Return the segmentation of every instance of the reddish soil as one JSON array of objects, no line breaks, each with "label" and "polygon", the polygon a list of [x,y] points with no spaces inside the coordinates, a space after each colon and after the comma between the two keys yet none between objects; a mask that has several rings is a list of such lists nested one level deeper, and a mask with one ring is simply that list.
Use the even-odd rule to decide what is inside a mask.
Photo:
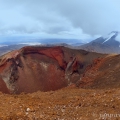
[{"label": "reddish soil", "polygon": [[[75,50],[62,47],[47,48],[45,47],[25,47],[17,51],[13,51],[5,55],[0,58],[0,104],[0,120],[120,120],[120,82],[119,78],[120,72],[120,55],[106,55],[79,50]],[[3,94],[8,93],[10,94]]]},{"label": "reddish soil", "polygon": [[[119,120],[120,118],[120,108],[119,110],[120,104],[120,89],[82,89],[74,88],[68,87],[70,88],[64,88],[60,90],[47,92],[40,92],[40,91],[33,93],[29,94],[11,95],[0,93],[0,104],[1,102],[0,109],[0,119],[3,120]],[[108,114],[107,116],[104,114]]]}]

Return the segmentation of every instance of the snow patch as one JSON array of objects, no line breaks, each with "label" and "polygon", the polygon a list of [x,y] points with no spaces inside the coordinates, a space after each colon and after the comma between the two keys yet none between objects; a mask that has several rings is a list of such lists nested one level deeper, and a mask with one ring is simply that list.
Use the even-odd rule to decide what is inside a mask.
[{"label": "snow patch", "polygon": [[106,39],[102,44],[106,42],[110,39],[115,35],[117,34],[114,32],[113,32],[109,34],[107,38],[104,39]]}]

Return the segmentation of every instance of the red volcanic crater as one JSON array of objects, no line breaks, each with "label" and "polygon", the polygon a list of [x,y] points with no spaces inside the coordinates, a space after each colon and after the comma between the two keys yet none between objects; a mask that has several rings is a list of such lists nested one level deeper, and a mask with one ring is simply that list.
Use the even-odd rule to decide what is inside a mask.
[{"label": "red volcanic crater", "polygon": [[0,91],[4,92],[5,93],[13,93],[18,94],[22,92],[30,93],[33,92],[40,90],[41,91],[45,91],[56,90],[67,86],[71,84],[71,83],[78,84],[76,83],[80,81],[81,74],[83,73],[87,66],[93,62],[93,59],[100,57],[102,57],[105,55],[95,53],[91,53],[81,50],[75,50],[63,47],[32,47],[28,46],[30,47],[23,47],[22,49],[10,52],[0,57]]}]

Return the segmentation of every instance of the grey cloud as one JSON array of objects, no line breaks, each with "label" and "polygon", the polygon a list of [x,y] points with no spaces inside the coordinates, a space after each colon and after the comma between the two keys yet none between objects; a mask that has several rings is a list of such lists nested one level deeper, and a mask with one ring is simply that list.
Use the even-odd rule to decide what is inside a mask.
[{"label": "grey cloud", "polygon": [[60,35],[64,37],[64,35],[70,35],[70,37],[85,38],[83,39],[96,35],[103,35],[108,33],[114,30],[116,30],[120,31],[120,1],[118,0],[0,0],[0,33],[14,33],[12,34],[19,33],[28,33],[26,34],[41,33],[46,34],[59,36]]},{"label": "grey cloud", "polygon": [[59,1],[61,2],[56,2],[56,10],[58,10],[61,15],[69,19],[75,28],[79,27],[83,29],[83,31],[89,34],[95,35],[96,34],[106,34],[113,30],[120,30],[120,7],[118,3],[120,3],[120,1],[116,0],[81,0],[77,0],[71,1],[73,0],[66,0],[64,3],[64,0]]}]

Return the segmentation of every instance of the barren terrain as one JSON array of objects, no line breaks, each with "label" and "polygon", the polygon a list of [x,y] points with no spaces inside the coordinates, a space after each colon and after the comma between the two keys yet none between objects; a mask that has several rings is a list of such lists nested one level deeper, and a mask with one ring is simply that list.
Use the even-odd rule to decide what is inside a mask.
[{"label": "barren terrain", "polygon": [[114,54],[110,54],[112,55],[94,53],[81,50],[75,50],[62,47],[45,48],[31,47],[26,47],[19,50],[13,51],[5,55],[0,57],[0,104],[0,119],[3,120],[120,120],[120,82],[119,78],[120,72],[120,55]]},{"label": "barren terrain", "polygon": [[[81,89],[75,88],[71,86],[71,87],[61,89],[61,90],[46,92],[41,92],[39,91],[31,94],[11,95],[4,94],[0,93],[0,104],[1,102],[0,109],[0,119],[3,120],[111,120],[119,120],[120,118],[119,113],[120,115],[120,108],[119,110],[120,104],[120,89]],[[105,116],[105,114],[109,114],[109,116]]]}]

